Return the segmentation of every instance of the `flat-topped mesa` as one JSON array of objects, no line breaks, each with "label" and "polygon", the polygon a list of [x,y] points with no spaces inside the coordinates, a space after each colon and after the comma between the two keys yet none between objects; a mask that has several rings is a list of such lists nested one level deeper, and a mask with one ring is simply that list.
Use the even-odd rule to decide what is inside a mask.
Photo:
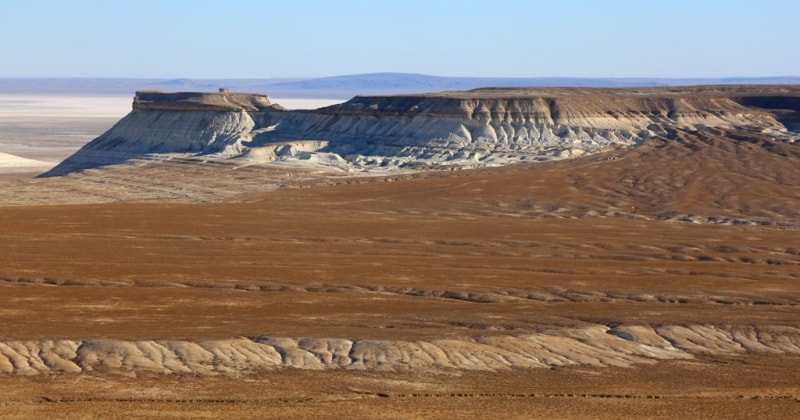
[{"label": "flat-topped mesa", "polygon": [[158,91],[137,91],[134,98],[132,107],[133,111],[142,110],[196,111],[248,111],[252,112],[283,109],[278,105],[272,104],[268,95],[244,93],[232,93],[226,89],[220,89],[219,92],[182,92],[170,93]]},{"label": "flat-topped mesa", "polygon": [[[602,130],[619,130],[646,138],[665,129],[694,129],[711,127],[726,128],[745,125],[759,127],[793,128],[800,106],[800,88],[793,86],[703,86],[680,88],[599,89],[595,88],[484,88],[467,91],[445,92],[415,95],[377,96],[358,96],[345,103],[324,108],[311,112],[318,115],[352,116],[411,120],[420,117],[462,122],[467,130],[489,126],[497,133],[497,140],[520,138],[524,141],[542,134],[542,128],[555,128],[554,133],[585,130],[596,133]],[[568,136],[557,136],[569,141]],[[785,127],[780,127],[782,123],[790,123]]]},{"label": "flat-topped mesa", "polygon": [[[412,116],[422,114],[466,119],[519,121],[530,120],[558,124],[593,123],[597,120],[585,121],[586,116],[617,119],[616,120],[640,116],[650,119],[655,116],[673,119],[681,117],[764,113],[748,107],[769,108],[750,104],[785,103],[789,98],[800,99],[800,89],[789,88],[771,95],[757,95],[747,90],[738,90],[723,86],[707,86],[669,89],[659,88],[622,89],[580,88],[483,88],[466,91],[443,92],[417,95],[373,96],[358,96],[345,103],[320,109],[319,113],[385,116]],[[771,93],[775,89],[766,89]]]},{"label": "flat-topped mesa", "polygon": [[118,122],[109,130],[83,147],[77,152],[46,173],[40,176],[59,176],[89,168],[124,163],[132,159],[161,154],[215,154],[222,159],[239,155],[246,150],[241,141],[249,140],[255,127],[252,115],[269,111],[278,112],[284,108],[272,103],[267,95],[233,93],[221,88],[219,92],[187,92],[169,93],[154,91],[136,91],[131,112]]},{"label": "flat-topped mesa", "polygon": [[800,142],[800,86],[701,86],[674,88],[486,88],[467,91],[388,96],[357,96],[344,103],[315,110],[286,110],[270,101],[267,95],[232,93],[224,89],[213,93],[183,92],[173,93],[137,91],[131,114],[45,175],[52,176],[159,154],[211,155],[215,158],[238,158],[265,163],[275,161],[298,165],[354,171],[418,170],[424,168],[498,166],[518,162],[569,158],[617,147],[633,147],[649,139],[671,139],[677,131],[700,132],[707,130],[768,132],[776,141]]},{"label": "flat-topped mesa", "polygon": [[[676,130],[695,131],[710,129],[742,129],[771,130],[792,140],[798,133],[788,133],[774,109],[745,105],[744,99],[767,94],[777,98],[800,97],[800,87],[707,86],[687,88],[615,89],[559,88],[493,88],[414,95],[380,96],[358,96],[345,103],[316,110],[266,114],[263,120],[256,119],[256,125],[276,127],[256,136],[249,146],[258,147],[276,144],[296,143],[298,139],[315,140],[330,157],[339,156],[356,168],[383,167],[474,166],[496,166],[516,162],[569,158],[618,146],[633,146],[652,138],[670,139]],[[309,142],[281,155],[280,159],[289,160],[288,155],[309,157]],[[786,112],[797,114],[796,106]]]}]

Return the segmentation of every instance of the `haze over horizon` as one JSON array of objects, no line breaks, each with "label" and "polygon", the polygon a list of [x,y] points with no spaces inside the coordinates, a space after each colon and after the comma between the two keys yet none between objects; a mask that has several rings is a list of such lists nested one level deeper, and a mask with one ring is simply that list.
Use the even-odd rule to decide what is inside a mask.
[{"label": "haze over horizon", "polygon": [[410,0],[403,3],[344,1],[263,2],[240,0],[223,3],[208,1],[187,1],[120,3],[89,0],[73,2],[37,1],[4,3],[0,9],[0,37],[5,40],[0,77],[36,78],[53,77],[150,78],[242,78],[311,77],[388,72],[416,73],[442,76],[505,77],[672,78],[793,76],[800,74],[800,56],[787,53],[800,36],[800,28],[793,21],[800,13],[800,2],[776,0],[758,2],[710,0],[704,1],[641,2],[620,0],[601,2],[578,1],[540,2],[501,0],[488,5],[470,1],[454,6],[452,2]]}]

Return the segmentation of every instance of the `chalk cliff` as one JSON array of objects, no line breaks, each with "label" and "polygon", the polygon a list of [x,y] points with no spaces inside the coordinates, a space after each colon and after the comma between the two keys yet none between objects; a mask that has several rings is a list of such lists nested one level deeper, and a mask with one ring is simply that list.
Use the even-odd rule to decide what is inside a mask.
[{"label": "chalk cliff", "polygon": [[776,140],[794,142],[799,138],[800,88],[788,86],[708,86],[685,88],[609,89],[560,88],[527,89],[491,88],[460,92],[374,97],[358,96],[345,103],[315,110],[287,111],[263,95],[228,93],[181,93],[137,92],[131,113],[44,176],[61,175],[88,168],[124,162],[130,159],[173,153],[334,168],[349,171],[378,171],[458,166],[473,167],[574,157],[616,146],[633,146],[652,138],[670,139],[677,130],[690,131],[715,130],[754,130],[772,133]]}]

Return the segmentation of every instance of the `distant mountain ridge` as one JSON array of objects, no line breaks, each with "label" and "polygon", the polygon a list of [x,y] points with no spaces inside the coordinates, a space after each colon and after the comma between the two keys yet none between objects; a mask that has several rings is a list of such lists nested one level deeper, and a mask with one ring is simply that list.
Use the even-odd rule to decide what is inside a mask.
[{"label": "distant mountain ridge", "polygon": [[800,76],[704,78],[604,78],[548,77],[517,78],[513,77],[450,77],[408,73],[372,73],[315,78],[216,79],[193,79],[179,78],[175,79],[73,78],[0,78],[0,93],[37,94],[121,94],[128,95],[142,90],[187,91],[216,91],[220,86],[236,91],[268,94],[273,97],[292,98],[315,98],[348,99],[356,95],[385,95],[473,89],[483,87],[642,87],[735,84],[800,84]]}]

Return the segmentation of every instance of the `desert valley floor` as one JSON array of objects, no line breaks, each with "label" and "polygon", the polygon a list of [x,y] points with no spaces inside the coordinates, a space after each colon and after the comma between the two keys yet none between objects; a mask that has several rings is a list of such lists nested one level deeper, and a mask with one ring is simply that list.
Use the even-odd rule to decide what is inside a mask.
[{"label": "desert valley floor", "polygon": [[[244,417],[517,418],[797,418],[800,412],[800,148],[796,143],[778,143],[757,132],[748,136],[711,130],[649,140],[639,147],[615,149],[576,159],[502,167],[355,177],[309,169],[189,159],[146,161],[49,178],[17,173],[0,176],[0,415],[4,417],[192,418]],[[201,348],[212,356],[192,363],[189,348]],[[144,349],[160,348],[157,358]]]}]

